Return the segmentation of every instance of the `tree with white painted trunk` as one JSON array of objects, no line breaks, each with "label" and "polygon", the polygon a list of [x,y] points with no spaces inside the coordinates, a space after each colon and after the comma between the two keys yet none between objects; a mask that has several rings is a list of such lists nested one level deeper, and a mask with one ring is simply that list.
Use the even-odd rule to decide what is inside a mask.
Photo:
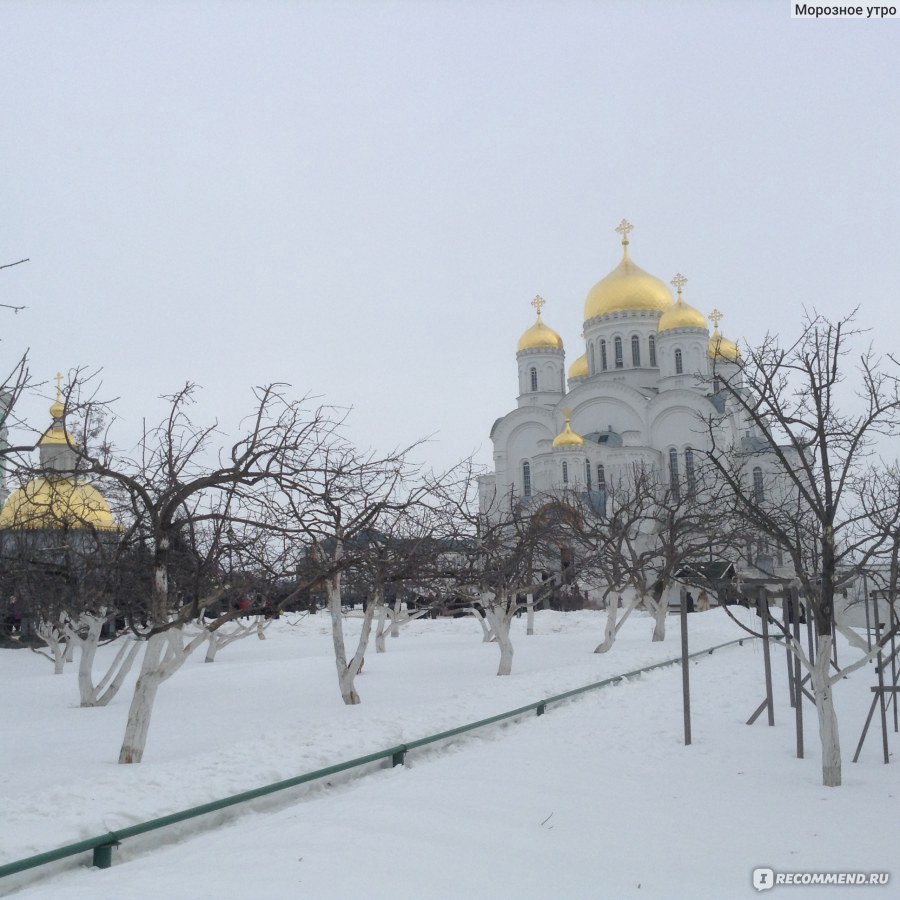
[{"label": "tree with white painted trunk", "polygon": [[[397,541],[429,498],[429,488],[409,458],[418,445],[386,454],[364,453],[334,433],[320,449],[313,466],[305,460],[294,466],[288,457],[279,480],[287,524],[300,532],[306,549],[306,571],[313,571],[326,596],[339,690],[344,703],[355,706],[361,700],[356,685],[376,612],[383,604],[387,578],[401,579],[406,572],[397,555]],[[372,591],[355,649],[348,655],[343,612],[343,583],[348,573],[366,572]]]},{"label": "tree with white painted trunk", "polygon": [[889,468],[876,454],[877,442],[900,435],[900,396],[897,361],[879,359],[870,347],[854,350],[862,336],[854,313],[834,321],[814,312],[805,314],[799,337],[784,344],[778,335],[768,335],[758,347],[749,349],[736,371],[722,371],[717,377],[727,401],[722,416],[740,416],[746,424],[741,445],[724,445],[715,417],[708,424],[712,447],[709,458],[729,493],[731,513],[748,534],[761,535],[786,557],[815,630],[815,656],[811,658],[791,639],[791,647],[810,677],[818,713],[824,786],[839,786],[842,778],[839,733],[832,691],[845,673],[863,665],[871,655],[864,642],[847,632],[853,646],[867,651],[837,673],[831,671],[834,631],[842,628],[835,615],[835,595],[888,546],[899,513],[895,495],[880,493],[875,487]]},{"label": "tree with white painted trunk", "polygon": [[[122,559],[130,575],[128,593],[121,598],[119,610],[144,649],[119,758],[120,763],[138,763],[143,756],[158,688],[175,674],[212,633],[238,618],[241,613],[225,604],[213,619],[201,619],[201,610],[227,599],[234,568],[241,570],[245,552],[255,543],[248,535],[273,528],[265,488],[275,482],[288,453],[297,462],[304,447],[315,448],[331,425],[324,408],[307,409],[305,402],[288,400],[277,385],[255,390],[253,409],[241,426],[241,435],[226,448],[217,448],[218,424],[197,425],[189,415],[198,390],[189,384],[168,398],[168,412],[158,426],[145,432],[134,455],[120,454],[108,438],[93,447],[86,442],[76,447],[80,469],[107,486],[110,493],[120,497]],[[83,399],[76,380],[69,389],[65,408],[88,423],[107,408],[92,395]],[[184,627],[198,621],[199,628]]]},{"label": "tree with white painted trunk", "polygon": [[473,474],[469,471],[451,485],[442,507],[445,515],[444,534],[447,544],[453,546],[453,577],[463,597],[475,596],[500,653],[497,675],[511,675],[514,655],[511,630],[513,620],[527,605],[526,597],[541,589],[540,560],[558,554],[556,514],[567,515],[566,510],[546,507],[533,509],[512,495],[483,509],[479,506]]}]

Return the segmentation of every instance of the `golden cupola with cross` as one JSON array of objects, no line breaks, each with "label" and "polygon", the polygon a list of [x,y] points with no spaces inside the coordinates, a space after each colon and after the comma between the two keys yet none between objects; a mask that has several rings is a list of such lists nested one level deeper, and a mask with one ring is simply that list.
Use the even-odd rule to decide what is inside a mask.
[{"label": "golden cupola with cross", "polygon": [[724,316],[718,309],[714,309],[709,318],[714,324],[714,330],[709,340],[708,349],[709,360],[735,363],[740,361],[740,349],[736,343],[724,337],[719,330],[719,323]]},{"label": "golden cupola with cross", "polygon": [[41,473],[11,494],[0,512],[0,529],[22,530],[73,529],[112,531],[119,530],[105,498],[96,488],[76,476],[78,460],[77,443],[65,426],[66,409],[61,388],[62,375],[57,374],[56,400],[50,407],[51,423],[38,442]]},{"label": "golden cupola with cross", "polygon": [[616,230],[622,237],[623,257],[617,267],[591,288],[585,301],[584,310],[585,323],[597,317],[617,313],[637,312],[641,313],[662,314],[674,304],[671,292],[664,282],[639,267],[632,259],[629,253],[629,235],[634,227],[624,218]]},{"label": "golden cupola with cross", "polygon": [[682,294],[684,286],[688,279],[679,272],[671,281],[677,292],[677,298],[675,303],[662,314],[657,327],[659,333],[683,329],[690,329],[708,331],[707,319],[701,312],[685,302]]},{"label": "golden cupola with cross", "polygon": [[519,339],[516,356],[519,375],[519,406],[537,404],[546,406],[555,404],[565,391],[564,348],[562,340],[558,333],[545,324],[542,318],[542,311],[547,302],[539,294],[530,302],[536,313],[536,321]]}]

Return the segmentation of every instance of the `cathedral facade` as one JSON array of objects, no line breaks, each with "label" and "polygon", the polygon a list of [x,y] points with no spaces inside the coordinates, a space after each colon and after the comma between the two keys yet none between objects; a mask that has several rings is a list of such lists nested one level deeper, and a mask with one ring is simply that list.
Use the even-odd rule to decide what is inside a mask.
[{"label": "cathedral facade", "polygon": [[[706,316],[683,299],[684,278],[678,274],[669,285],[640,268],[629,254],[629,236],[632,226],[624,220],[617,229],[622,238],[622,258],[618,265],[588,291],[584,304],[582,353],[567,367],[562,338],[543,321],[541,297],[535,298],[536,320],[520,337],[516,353],[518,388],[516,407],[496,420],[491,430],[494,472],[479,479],[480,506],[486,513],[512,496],[524,498],[560,491],[593,492],[605,498],[607,487],[628,476],[636,465],[654,470],[663,483],[690,482],[710,441],[709,420],[726,433],[716,436],[717,443],[754,447],[752,429],[720,388],[725,379],[738,386],[741,378],[740,349],[719,331],[720,314],[716,309]],[[748,458],[748,476],[761,484],[766,460],[752,452]]]}]

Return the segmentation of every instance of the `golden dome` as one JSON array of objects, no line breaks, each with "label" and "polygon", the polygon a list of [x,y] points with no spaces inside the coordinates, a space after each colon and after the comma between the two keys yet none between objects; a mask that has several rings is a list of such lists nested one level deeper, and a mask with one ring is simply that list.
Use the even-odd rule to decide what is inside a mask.
[{"label": "golden dome", "polygon": [[598,316],[616,312],[635,311],[664,312],[672,306],[673,300],[670,290],[661,280],[643,270],[629,258],[627,234],[633,227],[624,220],[616,230],[622,233],[623,257],[618,266],[590,290],[585,301],[584,316],[586,321]]},{"label": "golden dome", "polygon": [[708,348],[708,355],[710,359],[718,359],[735,362],[740,360],[741,355],[740,349],[736,343],[722,336],[717,326],[710,338]]},{"label": "golden dome", "polygon": [[565,420],[565,425],[564,429],[553,441],[553,448],[567,448],[580,447],[584,445],[584,439],[579,435],[572,431],[571,426],[571,410],[564,410]]},{"label": "golden dome", "polygon": [[679,274],[671,281],[677,287],[677,299],[674,305],[665,311],[658,322],[658,333],[683,328],[690,328],[704,330],[708,329],[706,317],[700,312],[686,303],[682,296],[682,287],[688,281],[683,275]]},{"label": "golden dome", "polygon": [[586,377],[589,375],[589,369],[588,365],[587,354],[584,354],[573,362],[568,371],[568,378],[570,379]]},{"label": "golden dome", "polygon": [[542,309],[546,301],[538,294],[531,302],[537,313],[536,323],[524,333],[519,340],[517,350],[521,351],[535,349],[554,349],[563,350],[563,342],[559,335],[543,323],[541,316]]},{"label": "golden dome", "polygon": [[0,528],[25,529],[64,528],[95,528],[99,530],[118,530],[117,526],[106,501],[97,489],[88,484],[75,482],[67,478],[52,478],[38,477],[11,494],[0,513]]}]

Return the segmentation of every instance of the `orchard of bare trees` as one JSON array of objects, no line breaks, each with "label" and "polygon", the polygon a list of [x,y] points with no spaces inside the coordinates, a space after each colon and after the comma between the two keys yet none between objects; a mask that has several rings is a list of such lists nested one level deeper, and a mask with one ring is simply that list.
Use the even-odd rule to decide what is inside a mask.
[{"label": "orchard of bare trees", "polygon": [[[499,648],[498,676],[514,672],[513,621],[523,613],[531,636],[535,607],[552,602],[564,609],[590,601],[607,610],[604,634],[594,635],[586,652],[610,653],[623,628],[644,613],[650,640],[663,641],[672,587],[708,591],[722,603],[741,597],[740,577],[724,580],[711,572],[763,571],[753,548],[763,546],[780,561],[770,583],[803,604],[814,622],[816,641],[813,654],[783,628],[790,649],[808,672],[818,713],[825,785],[841,784],[841,755],[833,693],[844,674],[863,666],[885,648],[891,630],[873,647],[836,615],[836,596],[856,592],[865,572],[893,605],[900,577],[900,477],[890,441],[898,435],[900,404],[895,360],[877,358],[851,317],[835,322],[811,313],[792,342],[771,336],[710,385],[721,413],[695,423],[708,441],[682,477],[642,462],[621,469],[598,491],[572,489],[533,496],[478,497],[477,474],[470,460],[439,474],[422,465],[424,442],[387,452],[359,449],[346,435],[343,412],[273,383],[250,392],[240,433],[224,441],[216,422],[204,420],[196,386],[188,384],[166,398],[166,414],[128,450],[116,445],[114,405],[103,400],[95,377],[74,369],[54,406],[54,425],[38,442],[43,457],[36,463],[34,441],[3,447],[8,486],[20,490],[0,529],[0,585],[7,611],[14,607],[30,626],[58,672],[78,654],[79,703],[84,707],[109,704],[138,668],[118,761],[135,764],[143,758],[157,696],[202,646],[210,663],[221,649],[243,638],[263,638],[270,622],[286,610],[323,610],[331,633],[337,692],[348,706],[364,700],[358,681],[370,644],[380,653],[408,622],[449,609],[477,620],[483,638]],[[30,382],[24,358],[6,381],[7,422]],[[836,672],[831,665],[835,635],[842,634],[858,652]],[[99,646],[117,640],[117,652],[101,671],[95,671]],[[738,432],[720,427],[727,416],[744,423]],[[362,610],[348,609],[350,596],[362,601]]]}]

